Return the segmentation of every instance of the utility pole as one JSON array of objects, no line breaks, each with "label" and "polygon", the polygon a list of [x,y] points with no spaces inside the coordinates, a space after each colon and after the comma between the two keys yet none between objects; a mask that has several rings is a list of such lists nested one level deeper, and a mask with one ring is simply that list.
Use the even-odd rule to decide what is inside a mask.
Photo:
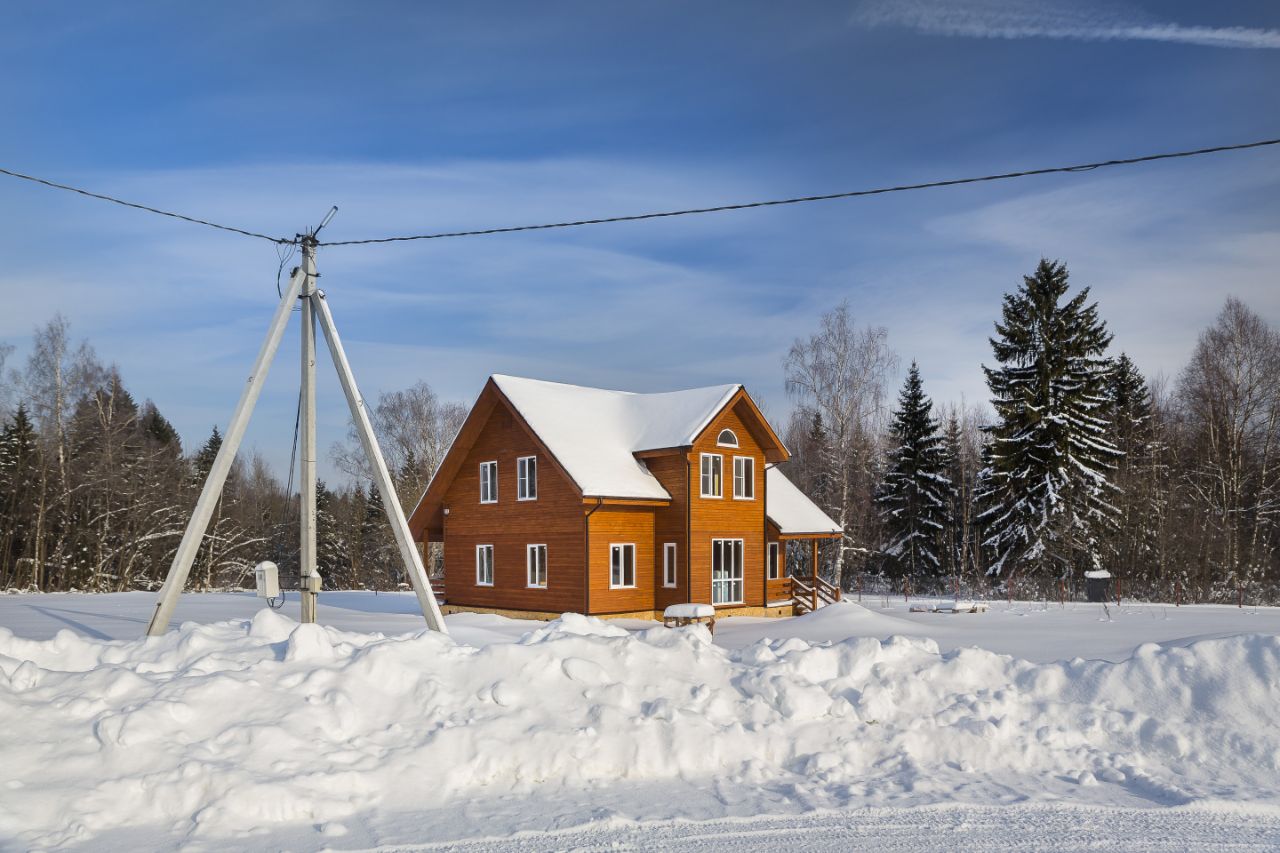
[{"label": "utility pole", "polygon": [[315,252],[316,248],[315,231],[302,237],[302,270],[304,275],[301,292],[301,385],[299,426],[300,464],[300,581],[301,623],[312,623],[316,621],[317,600],[322,581],[317,566],[317,551],[315,386],[316,332],[312,298],[316,290]]},{"label": "utility pole", "polygon": [[358,434],[373,474],[408,577],[411,581],[428,629],[449,633],[418,552],[367,411],[323,293],[316,286],[315,254],[318,243],[316,236],[338,210],[334,207],[317,228],[299,237],[303,262],[294,272],[280,302],[202,490],[159,595],[146,633],[150,636],[161,636],[168,626],[197,551],[238,450],[267,373],[279,345],[295,302],[301,301],[301,387],[299,421],[301,469],[300,498],[300,563],[301,623],[316,622],[317,599],[322,583],[316,560],[316,469],[315,370],[317,321],[321,326]]}]

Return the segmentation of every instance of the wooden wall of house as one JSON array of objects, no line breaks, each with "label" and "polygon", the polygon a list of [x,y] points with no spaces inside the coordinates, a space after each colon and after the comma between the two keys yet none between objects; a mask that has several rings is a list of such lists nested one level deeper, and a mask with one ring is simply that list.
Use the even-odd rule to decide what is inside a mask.
[{"label": "wooden wall of house", "polygon": [[766,601],[773,601],[781,600],[788,597],[789,585],[786,563],[787,542],[782,541],[778,527],[770,522],[766,528],[766,561],[768,557],[768,545],[775,542],[778,546],[779,553],[778,557],[779,565],[778,579],[768,580],[766,563]]},{"label": "wooden wall of house", "polygon": [[[582,612],[585,605],[584,564],[585,531],[583,498],[573,483],[554,466],[506,405],[495,406],[445,496],[444,538],[445,589],[448,603],[467,606],[558,612]],[[547,588],[533,589],[527,587],[526,545],[547,544],[548,557]],[[538,456],[537,500],[517,501],[517,457],[530,455]],[[479,464],[493,459],[498,462],[498,501],[494,504],[480,504]],[[494,544],[494,586],[486,587],[476,585],[476,545]]]},{"label": "wooden wall of house", "polygon": [[[761,607],[764,603],[765,517],[764,454],[757,436],[753,435],[739,411],[747,404],[740,403],[722,411],[697,439],[689,454],[690,541],[687,550],[690,560],[691,602],[711,603],[711,540],[718,538],[740,538],[744,540],[744,605]],[[722,498],[701,498],[701,480],[700,456],[703,452],[723,454],[724,460],[724,493]],[[734,455],[754,458],[754,500],[742,500],[733,498],[733,459]],[[716,439],[724,428],[733,430],[739,441],[739,448],[718,447]]]},{"label": "wooden wall of house", "polygon": [[[655,509],[655,558],[653,592],[655,609],[661,610],[672,604],[688,602],[688,524],[689,464],[686,454],[674,451],[666,455],[644,459],[650,471],[670,494],[672,499],[670,505]],[[664,587],[664,547],[668,542],[676,545],[676,587]]]},{"label": "wooden wall of house", "polygon": [[[604,505],[592,512],[588,519],[589,533],[590,577],[589,614],[619,613],[654,609],[655,559],[655,508],[651,506],[622,506]],[[611,548],[612,544],[635,544],[635,588],[611,589]]]}]

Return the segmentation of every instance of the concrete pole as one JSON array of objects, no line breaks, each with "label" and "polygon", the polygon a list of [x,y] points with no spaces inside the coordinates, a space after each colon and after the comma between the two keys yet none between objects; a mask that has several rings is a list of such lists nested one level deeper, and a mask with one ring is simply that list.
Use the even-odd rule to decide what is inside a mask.
[{"label": "concrete pole", "polygon": [[165,632],[219,498],[274,356],[277,350],[294,304],[298,298],[304,277],[299,269],[292,276],[274,316],[227,429],[167,574],[166,579],[158,595],[156,605],[147,629],[147,636],[159,636]]},{"label": "concrete pole", "polygon": [[361,396],[323,293],[319,291],[310,297],[329,349],[358,434],[370,466],[407,573],[410,579],[423,614],[429,628],[447,634],[447,628],[427,576],[421,557],[415,545],[384,459],[377,442],[366,408],[366,404]]},{"label": "concrete pole", "polygon": [[305,277],[301,287],[301,389],[299,431],[300,473],[300,622],[313,624],[316,620],[317,600],[321,584],[317,563],[316,457],[315,380],[316,339],[312,295],[316,292],[315,235],[309,235],[302,240],[302,269]]}]

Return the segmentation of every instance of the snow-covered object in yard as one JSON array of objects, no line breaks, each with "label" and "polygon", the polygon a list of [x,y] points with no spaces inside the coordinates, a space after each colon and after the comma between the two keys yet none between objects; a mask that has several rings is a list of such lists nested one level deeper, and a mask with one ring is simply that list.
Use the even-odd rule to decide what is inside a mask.
[{"label": "snow-covered object in yard", "polygon": [[775,466],[767,466],[766,471],[766,514],[783,535],[818,534],[837,534],[842,532],[841,527],[828,516]]},{"label": "snow-covered object in yard", "polygon": [[668,606],[664,611],[664,618],[706,618],[715,616],[715,609],[712,604],[682,603]]},{"label": "snow-covered object in yard", "polygon": [[587,496],[666,499],[671,496],[633,453],[689,445],[742,386],[737,384],[715,386],[662,393],[636,393],[601,389],[495,374],[492,380]]},{"label": "snow-covered object in yard", "polygon": [[1084,573],[1085,578],[1090,579],[1110,579],[1112,576],[1110,572],[1106,570],[1089,570]]},{"label": "snow-covered object in yard", "polygon": [[[1037,803],[1128,805],[1273,810],[1280,805],[1280,730],[1272,724],[1280,696],[1280,636],[1243,635],[1167,648],[1148,643],[1120,663],[1097,660],[1037,664],[970,647],[943,654],[932,640],[899,637],[814,644],[795,638],[761,640],[733,652],[714,646],[705,631],[627,630],[576,615],[541,626],[518,641],[473,647],[432,631],[391,637],[303,625],[264,609],[251,620],[184,626],[162,637],[123,642],[86,639],[66,630],[46,642],[0,635],[0,847],[19,849],[78,844],[84,849],[126,849],[128,836],[149,849],[186,844],[208,849],[315,848],[353,827],[350,847],[379,848],[379,827],[396,820],[435,833],[446,823],[406,816],[454,807],[468,824],[457,832],[492,835],[491,814],[525,828],[553,828],[575,818],[572,803],[593,803],[589,816],[724,817],[742,803],[754,815],[833,807]],[[791,622],[798,631],[884,619],[851,603],[838,603]],[[311,838],[264,846],[263,834],[290,828]]]}]

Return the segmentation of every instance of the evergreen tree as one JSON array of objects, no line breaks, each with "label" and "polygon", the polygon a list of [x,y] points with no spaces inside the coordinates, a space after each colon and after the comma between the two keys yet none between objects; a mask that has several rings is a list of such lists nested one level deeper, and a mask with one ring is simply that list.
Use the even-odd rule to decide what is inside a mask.
[{"label": "evergreen tree", "polygon": [[212,429],[210,436],[195,456],[193,461],[197,479],[202,482],[207,476],[222,445],[223,439],[216,425]]},{"label": "evergreen tree", "polygon": [[32,504],[39,463],[39,448],[36,431],[24,404],[20,404],[0,434],[0,588],[27,582],[17,571],[18,560],[31,555],[34,543],[29,541],[34,522]]},{"label": "evergreen tree", "polygon": [[1066,265],[1042,259],[1033,275],[1026,277],[1018,292],[1004,296],[1002,318],[996,325],[997,337],[990,340],[999,368],[984,368],[998,420],[989,430],[991,437],[989,464],[983,473],[985,543],[992,551],[991,575],[1008,574],[1022,569],[1041,579],[1066,578],[1075,567],[1093,568],[1100,565],[1099,536],[1115,524],[1116,509],[1107,501],[1115,489],[1110,480],[1120,453],[1110,441],[1108,386],[1110,365],[1104,355],[1111,338],[1094,304],[1087,304],[1089,288],[1064,301],[1069,287]]},{"label": "evergreen tree", "polygon": [[[153,402],[148,400],[144,405],[140,423],[140,428],[143,434],[156,445],[164,448],[169,451],[175,456],[180,456],[182,452],[181,440],[174,426],[159,411]],[[211,456],[209,462],[210,467],[213,461]],[[219,436],[218,447],[222,442]]]},{"label": "evergreen tree", "polygon": [[335,496],[321,480],[316,483],[316,532],[317,536],[316,549],[317,568],[321,574],[325,589],[340,589],[353,587],[348,542],[339,528],[335,512],[339,507]]},{"label": "evergreen tree", "polygon": [[953,410],[947,420],[942,439],[942,452],[945,474],[951,485],[947,499],[943,535],[942,569],[946,574],[957,575],[963,573],[965,567],[967,527],[964,522],[966,515],[968,491],[965,487],[967,476],[964,464],[963,435],[958,414]]},{"label": "evergreen tree", "polygon": [[943,566],[940,555],[952,485],[946,474],[947,458],[936,420],[932,415],[932,402],[924,393],[918,367],[913,361],[899,399],[899,405],[889,429],[895,447],[889,454],[889,467],[876,497],[884,529],[885,543],[882,548],[892,574],[921,580],[939,575]]},{"label": "evergreen tree", "polygon": [[1122,453],[1113,480],[1123,494],[1117,501],[1119,512],[1109,555],[1122,575],[1140,582],[1154,581],[1160,567],[1153,565],[1157,553],[1158,525],[1165,509],[1158,481],[1161,472],[1153,432],[1153,409],[1150,392],[1143,376],[1126,354],[1122,353],[1114,363],[1108,385],[1113,442]]}]

